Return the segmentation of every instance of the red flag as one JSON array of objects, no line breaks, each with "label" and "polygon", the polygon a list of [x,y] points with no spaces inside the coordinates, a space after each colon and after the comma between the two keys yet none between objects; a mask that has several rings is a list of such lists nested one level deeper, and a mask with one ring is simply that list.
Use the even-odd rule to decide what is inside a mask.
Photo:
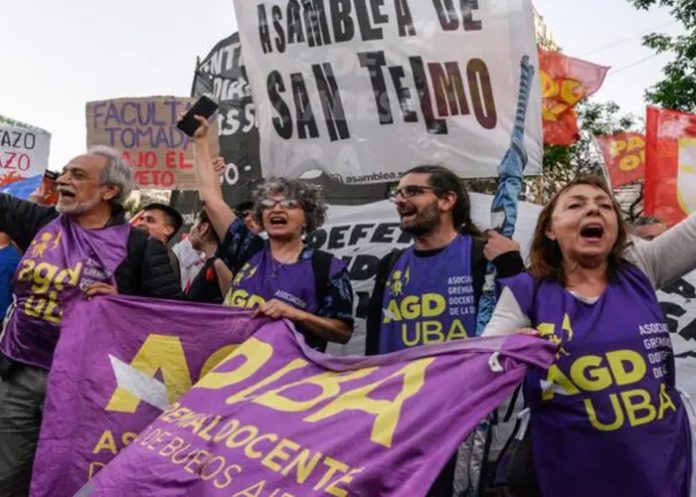
[{"label": "red flag", "polygon": [[577,123],[577,117],[573,109],[576,104],[584,98],[595,93],[601,86],[609,68],[578,59],[568,57],[560,53],[539,49],[543,103],[544,143],[552,145],[571,145],[579,139],[579,131]]},{"label": "red flag", "polygon": [[612,187],[617,188],[637,180],[642,179],[644,175],[645,157],[645,149],[646,145],[644,135],[633,132],[626,132],[613,135],[597,136],[596,141],[601,152],[608,172],[610,177]]},{"label": "red flag", "polygon": [[657,108],[649,107],[647,111],[647,138],[645,184],[645,214],[656,216],[671,226],[682,220],[689,214],[696,211],[696,115]]}]

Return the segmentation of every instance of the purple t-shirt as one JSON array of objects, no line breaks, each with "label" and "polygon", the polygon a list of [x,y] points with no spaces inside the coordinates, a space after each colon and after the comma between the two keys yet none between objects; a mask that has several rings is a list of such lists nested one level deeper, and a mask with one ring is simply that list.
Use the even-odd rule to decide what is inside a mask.
[{"label": "purple t-shirt", "polygon": [[124,224],[97,230],[85,229],[73,222],[66,216],[60,216],[39,230],[21,259],[13,280],[13,286],[17,299],[17,305],[10,319],[0,345],[1,352],[15,361],[46,369],[50,368],[64,313],[77,298],[82,298],[82,288],[94,282],[115,283],[114,274],[117,268],[127,256],[127,244],[131,226]]},{"label": "purple t-shirt", "polygon": [[386,353],[426,344],[432,344],[474,336],[476,324],[476,310],[471,262],[472,236],[459,234],[445,249],[432,256],[418,256],[413,246],[403,252],[392,268],[385,287],[381,320],[379,352]]},{"label": "purple t-shirt", "polygon": [[525,381],[525,399],[532,412],[530,422],[535,466],[542,495],[552,497],[624,496],[639,497],[688,497],[691,471],[691,436],[687,416],[679,394],[674,387],[674,368],[672,348],[668,330],[654,292],[646,276],[635,266],[626,266],[612,279],[597,302],[589,304],[578,299],[556,282],[535,283],[530,275],[524,274],[502,281],[512,291],[522,310],[539,333],[561,346],[556,361],[547,371],[531,369]]},{"label": "purple t-shirt", "polygon": [[[236,219],[230,227],[227,235],[220,247],[218,254],[235,273],[230,290],[225,298],[224,305],[241,308],[254,308],[271,299],[277,299],[304,311],[323,317],[341,320],[353,326],[353,294],[345,263],[337,258],[332,259],[323,302],[318,302],[312,263],[313,251],[312,247],[304,246],[297,263],[283,264],[273,259],[268,242],[249,231],[241,220]],[[324,350],[327,343],[324,339],[301,329],[310,347]]]}]

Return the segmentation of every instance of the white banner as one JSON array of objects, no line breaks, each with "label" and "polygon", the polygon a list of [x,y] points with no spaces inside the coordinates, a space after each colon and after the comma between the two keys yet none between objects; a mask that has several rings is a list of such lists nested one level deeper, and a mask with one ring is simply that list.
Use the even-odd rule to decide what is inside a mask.
[{"label": "white banner", "polygon": [[[694,399],[696,399],[696,271],[671,284],[658,293],[658,299],[672,333],[672,341],[676,358],[676,384],[686,395],[692,430],[692,446],[696,455],[696,414],[694,410]],[[691,496],[696,497],[696,472],[692,477],[692,487]]]},{"label": "white banner", "polygon": [[28,128],[12,125],[0,125],[0,185],[5,185],[26,178],[43,174],[48,166],[48,159],[50,147],[50,133],[36,128]]},{"label": "white banner", "polygon": [[[493,177],[510,144],[518,101],[522,57],[526,57],[538,69],[531,0],[500,0],[483,2],[464,0],[234,0],[248,74],[257,108],[261,137],[261,159],[264,176],[298,177],[309,170],[321,170],[347,185],[398,180],[399,173],[422,163],[444,163],[463,177]],[[533,84],[526,122],[525,147],[530,159],[526,174],[540,174],[542,150],[541,100],[539,84]]]},{"label": "white banner", "polygon": [[[327,222],[322,228],[311,235],[308,241],[313,246],[328,251],[347,262],[355,296],[356,327],[353,336],[348,344],[341,346],[330,344],[330,351],[336,355],[364,354],[365,340],[365,319],[370,296],[374,285],[378,261],[395,248],[405,248],[412,244],[410,237],[401,233],[399,219],[394,205],[389,200],[361,206],[333,206],[329,209]],[[542,207],[533,204],[520,202],[515,238],[521,245],[523,257],[527,255],[537,218]],[[490,227],[490,207],[493,196],[470,193],[472,208],[472,218],[476,225],[483,229]]]}]

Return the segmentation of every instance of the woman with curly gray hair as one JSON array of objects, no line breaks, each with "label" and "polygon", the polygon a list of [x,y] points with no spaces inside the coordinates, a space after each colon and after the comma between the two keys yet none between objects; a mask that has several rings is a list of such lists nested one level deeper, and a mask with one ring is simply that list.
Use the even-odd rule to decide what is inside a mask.
[{"label": "woman with curly gray hair", "polygon": [[268,235],[267,241],[253,233],[224,201],[218,178],[212,167],[207,139],[210,126],[206,120],[196,116],[201,125],[195,133],[196,158],[195,165],[200,199],[214,228],[222,242],[218,254],[235,275],[225,301],[227,306],[255,309],[255,315],[263,315],[277,319],[288,319],[294,322],[303,334],[308,345],[319,350],[325,350],[327,341],[346,343],[352,334],[353,324],[353,294],[345,263],[327,253],[316,250],[304,244],[303,235],[322,226],[325,220],[327,207],[319,188],[299,181],[280,178],[269,178],[256,189],[252,214],[255,221]]}]

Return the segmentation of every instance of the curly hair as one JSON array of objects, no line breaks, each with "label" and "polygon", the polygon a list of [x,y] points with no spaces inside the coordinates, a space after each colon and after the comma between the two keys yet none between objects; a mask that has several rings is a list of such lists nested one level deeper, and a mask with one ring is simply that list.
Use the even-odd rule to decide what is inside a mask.
[{"label": "curly hair", "polygon": [[327,205],[320,186],[300,181],[283,178],[269,178],[260,184],[255,190],[253,194],[254,201],[253,210],[253,218],[259,226],[263,226],[263,208],[261,204],[262,200],[277,194],[281,194],[287,199],[291,199],[299,201],[305,214],[306,220],[306,232],[311,233],[323,225],[326,219]]},{"label": "curly hair", "polygon": [[608,275],[612,278],[624,262],[623,253],[628,241],[628,230],[622,218],[621,208],[603,178],[596,176],[584,176],[571,181],[558,191],[540,213],[532,240],[529,257],[530,263],[529,271],[535,278],[559,281],[564,284],[566,283],[566,276],[563,266],[563,255],[557,242],[549,239],[546,233],[551,225],[553,212],[561,195],[577,185],[588,185],[600,189],[610,197],[618,222],[617,238],[607,257]]}]

